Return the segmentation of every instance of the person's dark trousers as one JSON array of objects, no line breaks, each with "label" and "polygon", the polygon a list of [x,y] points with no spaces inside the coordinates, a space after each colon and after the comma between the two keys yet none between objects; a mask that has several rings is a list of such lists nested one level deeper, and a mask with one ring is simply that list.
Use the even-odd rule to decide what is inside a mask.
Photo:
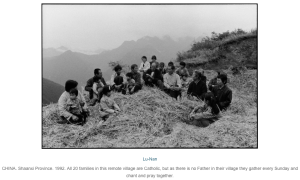
[{"label": "person's dark trousers", "polygon": [[135,93],[142,89],[142,85],[139,84],[135,86],[134,89],[133,93]]},{"label": "person's dark trousers", "polygon": [[[125,86],[123,83],[120,87],[120,88],[117,89],[114,84],[112,87],[112,90],[118,92],[123,92],[125,88]],[[126,92],[126,91],[125,90],[125,92]]]},{"label": "person's dark trousers", "polygon": [[145,78],[145,85],[151,87],[153,87],[154,86],[153,81],[151,78],[147,78],[146,80]]},{"label": "person's dark trousers", "polygon": [[163,90],[172,97],[176,99],[177,99],[177,97],[181,95],[181,91],[172,90],[168,89]]},{"label": "person's dark trousers", "polygon": [[92,87],[87,87],[86,85],[85,90],[89,92],[89,98],[92,99],[93,99],[93,91]]},{"label": "person's dark trousers", "polygon": [[160,90],[164,90],[165,88],[162,81],[161,80],[158,80],[154,81],[154,83]]},{"label": "person's dark trousers", "polygon": [[204,94],[200,97],[196,94],[192,92],[192,93],[189,94],[192,96],[198,97],[196,98],[203,101],[204,99]]},{"label": "person's dark trousers", "polygon": [[78,120],[76,121],[72,119],[72,116],[68,121],[64,116],[60,116],[61,120],[57,121],[57,123],[62,124],[71,124],[82,125],[86,123],[87,114],[84,112],[81,114],[73,114],[73,115],[78,117]]}]

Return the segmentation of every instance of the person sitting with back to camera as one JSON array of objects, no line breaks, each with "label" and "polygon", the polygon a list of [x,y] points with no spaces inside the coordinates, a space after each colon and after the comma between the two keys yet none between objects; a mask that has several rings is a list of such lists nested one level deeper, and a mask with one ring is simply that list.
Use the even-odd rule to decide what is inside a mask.
[{"label": "person sitting with back to camera", "polygon": [[213,93],[209,92],[204,94],[204,103],[206,104],[202,105],[196,106],[190,114],[189,117],[190,122],[188,123],[201,127],[206,127],[212,123],[218,120],[221,116],[220,111],[221,113],[221,111],[216,102],[216,100]]},{"label": "person sitting with back to camera", "polygon": [[106,120],[112,115],[116,115],[121,111],[119,107],[116,103],[111,97],[111,90],[112,90],[111,86],[107,85],[105,85],[101,93],[102,93],[102,97],[100,101],[99,108],[100,117],[104,120]]},{"label": "person sitting with back to camera", "polygon": [[77,99],[78,94],[78,90],[76,88],[72,88],[74,89],[71,89],[69,93],[70,93],[70,97],[67,101],[66,106],[66,110],[72,114],[74,119],[78,118],[78,121],[75,123],[77,124],[84,125],[89,114],[89,111],[85,105],[85,102],[81,101],[78,97]]},{"label": "person sitting with back to camera", "polygon": [[115,73],[112,75],[111,80],[112,89],[117,92],[122,92],[123,94],[125,90],[124,90],[126,82],[126,78],[125,74],[120,71],[122,71],[122,67],[119,65],[115,66],[114,69]]}]

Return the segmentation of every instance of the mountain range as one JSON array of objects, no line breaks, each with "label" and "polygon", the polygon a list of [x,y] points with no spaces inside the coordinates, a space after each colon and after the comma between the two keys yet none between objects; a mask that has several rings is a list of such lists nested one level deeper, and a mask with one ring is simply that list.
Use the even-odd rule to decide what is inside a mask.
[{"label": "mountain range", "polygon": [[[178,52],[188,50],[190,47],[194,39],[190,37],[182,38],[176,41],[168,36],[164,36],[163,38],[153,37],[146,36],[136,41],[125,41],[117,48],[110,50],[102,51],[101,53],[90,55],[65,49],[68,49],[64,47],[56,49],[52,48],[43,49],[43,77],[62,85],[69,79],[77,80],[80,86],[85,85],[86,81],[93,76],[93,71],[96,67],[102,69],[103,75],[106,80],[109,80],[112,71],[109,67],[108,63],[111,62],[119,61],[127,65],[136,64],[140,65],[142,56],[146,56],[150,62],[152,55],[156,55],[158,62],[168,62],[175,59]],[[50,56],[51,52],[54,56]]]},{"label": "mountain range", "polygon": [[53,103],[57,103],[58,100],[60,96],[64,91],[64,87],[61,85],[49,80],[45,78],[43,78],[42,85],[42,91],[43,89],[42,96],[42,104],[44,105],[48,104],[52,102]]}]

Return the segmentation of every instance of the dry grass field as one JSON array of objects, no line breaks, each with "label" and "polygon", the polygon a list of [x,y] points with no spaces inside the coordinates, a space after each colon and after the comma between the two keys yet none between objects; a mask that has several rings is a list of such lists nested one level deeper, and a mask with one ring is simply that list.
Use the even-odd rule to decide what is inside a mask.
[{"label": "dry grass field", "polygon": [[[91,107],[91,115],[84,126],[80,126],[64,124],[57,124],[55,120],[59,118],[58,113],[57,105],[53,104],[43,107],[42,118],[42,147],[45,148],[257,148],[257,70],[249,70],[239,75],[233,76],[230,72],[226,71],[230,80],[228,86],[233,90],[233,98],[231,106],[226,112],[222,112],[222,117],[216,122],[205,128],[195,126],[187,124],[187,120],[188,115],[199,102],[191,101],[184,96],[181,101],[174,100],[164,93],[157,89],[144,87],[141,91],[133,95],[112,94],[112,96],[120,107],[122,111],[118,116],[110,117],[107,121],[103,122],[98,114],[98,105]],[[215,72],[210,70],[206,70],[205,74],[208,80],[215,76]]]}]

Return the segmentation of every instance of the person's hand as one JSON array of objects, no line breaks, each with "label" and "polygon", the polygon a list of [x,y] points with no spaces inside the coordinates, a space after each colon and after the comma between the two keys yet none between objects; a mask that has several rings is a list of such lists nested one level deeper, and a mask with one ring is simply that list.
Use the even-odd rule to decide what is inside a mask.
[{"label": "person's hand", "polygon": [[182,89],[179,87],[174,87],[174,90],[180,91]]},{"label": "person's hand", "polygon": [[195,117],[193,113],[190,113],[189,118],[191,120],[193,120]]},{"label": "person's hand", "polygon": [[85,110],[86,115],[89,116],[90,116],[90,112],[87,108],[87,110]]},{"label": "person's hand", "polygon": [[133,87],[130,91],[132,94],[134,92],[134,88]]},{"label": "person's hand", "polygon": [[78,119],[78,117],[74,115],[73,114],[72,119],[75,121],[79,120]]}]

